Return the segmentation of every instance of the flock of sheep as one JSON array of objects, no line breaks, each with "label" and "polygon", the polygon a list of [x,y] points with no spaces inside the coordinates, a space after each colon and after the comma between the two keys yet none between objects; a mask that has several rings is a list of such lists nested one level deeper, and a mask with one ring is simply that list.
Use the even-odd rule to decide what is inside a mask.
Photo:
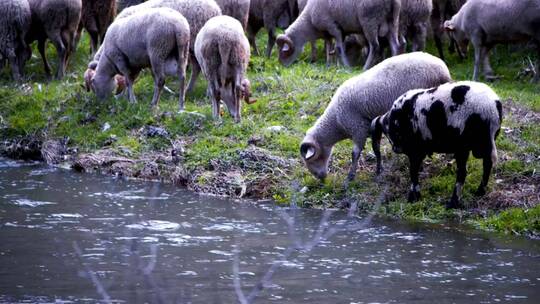
[{"label": "flock of sheep", "polygon": [[[495,77],[489,62],[489,51],[497,43],[532,41],[538,44],[538,67],[540,67],[540,0],[228,0],[120,0],[120,4],[126,7],[116,16],[116,0],[1,0],[0,5],[0,68],[9,63],[16,81],[22,78],[25,62],[31,58],[30,43],[37,40],[47,76],[51,73],[45,52],[46,41],[50,40],[57,50],[59,63],[56,78],[62,78],[84,28],[90,34],[93,56],[84,75],[86,85],[100,100],[125,90],[130,101],[136,102],[133,85],[142,69],[150,68],[154,81],[153,107],[157,105],[167,76],[179,77],[179,109],[184,110],[185,95],[193,89],[201,70],[208,81],[208,94],[211,98],[214,118],[219,118],[222,101],[236,122],[241,121],[241,101],[254,102],[250,97],[250,83],[246,76],[251,47],[258,54],[255,37],[262,27],[268,32],[267,56],[271,56],[273,47],[277,44],[280,62],[286,66],[292,64],[302,52],[306,43],[311,43],[312,60],[316,60],[316,40],[324,39],[327,65],[336,57],[346,66],[364,60],[364,73],[347,81],[338,89],[324,113],[307,133],[300,147],[302,159],[312,174],[321,179],[326,177],[333,146],[342,139],[352,139],[354,143],[349,180],[354,179],[359,158],[368,136],[372,136],[373,149],[377,158],[377,172],[381,172],[380,138],[385,132],[395,152],[407,154],[410,161],[411,188],[409,194],[410,202],[419,199],[418,171],[424,158],[433,153],[453,153],[458,167],[455,189],[449,207],[459,207],[469,153],[483,159],[484,175],[477,194],[485,193],[491,170],[497,158],[495,139],[502,123],[502,107],[498,97],[487,85],[475,82],[453,82],[443,60],[422,52],[430,26],[440,57],[444,58],[442,43],[447,32],[451,48],[461,56],[466,53],[469,42],[474,46],[474,81],[478,80],[481,72],[487,80]],[[190,65],[191,77],[186,91],[186,69]],[[283,34],[276,36],[276,28],[286,29]],[[405,55],[409,45],[413,52]]]}]

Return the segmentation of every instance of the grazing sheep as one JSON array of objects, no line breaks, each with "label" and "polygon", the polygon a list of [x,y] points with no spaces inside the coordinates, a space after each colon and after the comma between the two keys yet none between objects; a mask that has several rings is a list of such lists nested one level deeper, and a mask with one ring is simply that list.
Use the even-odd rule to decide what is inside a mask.
[{"label": "grazing sheep", "polygon": [[24,65],[32,53],[25,40],[27,34],[30,29],[31,21],[31,12],[27,0],[0,1],[0,70],[3,68],[4,61],[8,61],[11,67],[14,80],[20,80],[24,72]]},{"label": "grazing sheep", "polygon": [[70,55],[73,53],[76,42],[76,34],[80,20],[82,5],[81,0],[28,0],[29,2],[32,14],[32,23],[30,32],[27,38],[27,42],[30,43],[36,40],[38,41],[38,49],[43,60],[45,71],[49,78],[51,70],[46,57],[45,48],[47,39],[51,40],[57,51],[59,62],[56,78],[61,79],[65,73]]},{"label": "grazing sheep", "polygon": [[[449,31],[457,43],[458,48],[463,48],[470,39],[475,51],[475,58],[473,79],[478,81],[481,67],[483,64],[483,73],[487,80],[496,78],[489,62],[489,52],[497,43],[507,43],[534,40],[537,44],[538,55],[540,55],[540,1],[536,0],[476,0],[468,1],[452,19],[444,23],[445,30]],[[537,68],[540,68],[540,56],[537,59]],[[535,80],[540,80],[540,73],[536,73]]]},{"label": "grazing sheep", "polygon": [[454,154],[457,166],[457,176],[452,198],[446,207],[455,208],[460,206],[461,195],[467,172],[466,168],[467,160],[471,151],[474,157],[483,159],[483,177],[477,191],[478,195],[485,195],[491,170],[497,159],[497,152],[495,140],[501,128],[502,116],[502,106],[496,93],[485,84],[473,82],[458,82],[444,84],[438,87],[410,91],[398,98],[393,105],[390,111],[374,120],[372,124],[373,133],[380,134],[384,132],[389,139],[396,153],[403,153],[408,156],[410,164],[411,187],[408,197],[408,201],[417,201],[420,197],[420,190],[418,178],[420,168],[425,157],[434,153],[443,153]]},{"label": "grazing sheep", "polygon": [[231,116],[234,117],[235,122],[240,122],[241,118],[241,97],[249,103],[249,82],[245,77],[246,71],[250,57],[250,46],[240,23],[234,18],[227,16],[218,16],[209,20],[201,30],[198,35],[195,44],[195,54],[197,59],[201,65],[202,70],[208,82],[208,90],[211,96],[212,100],[213,115],[214,119],[219,118],[221,100],[225,103]]},{"label": "grazing sheep", "polygon": [[[121,19],[140,11],[144,11],[151,8],[166,7],[177,11],[183,15],[188,21],[191,33],[190,46],[190,56],[191,78],[188,87],[187,92],[191,92],[195,86],[197,78],[200,73],[200,67],[194,55],[193,48],[196,37],[198,33],[203,26],[210,18],[221,15],[221,9],[214,0],[150,0],[148,1],[125,9],[120,13],[119,13],[116,19]],[[99,61],[100,52],[99,49],[94,58],[93,62],[90,62],[89,67],[96,66],[96,62]]]},{"label": "grazing sheep", "polygon": [[179,108],[183,109],[185,90],[185,72],[189,54],[190,29],[186,18],[176,11],[168,8],[150,8],[133,14],[115,21],[109,28],[102,46],[102,54],[91,82],[91,86],[99,99],[108,98],[115,87],[115,74],[124,74],[129,99],[132,103],[136,101],[133,89],[133,83],[142,69],[150,66],[154,80],[154,93],[152,101],[152,107],[157,106],[166,75],[177,76],[180,81],[180,87]]},{"label": "grazing sheep", "polygon": [[80,38],[83,27],[89,33],[91,40],[91,52],[95,53],[103,40],[107,29],[114,19],[116,14],[116,0],[82,0],[82,8],[81,21],[77,33],[77,42]]},{"label": "grazing sheep", "polygon": [[400,18],[400,37],[402,45],[402,52],[406,52],[406,41],[409,40],[412,45],[412,51],[424,51],[426,41],[428,26],[433,7],[432,0],[401,0],[402,4]]},{"label": "grazing sheep", "polygon": [[250,0],[215,0],[220,7],[223,15],[227,15],[232,17],[238,20],[242,25],[245,31],[247,29],[248,19],[249,16]]},{"label": "grazing sheep", "polygon": [[260,29],[264,27],[268,33],[268,38],[266,54],[269,58],[276,40],[276,28],[280,27],[284,28],[291,24],[295,16],[292,13],[295,9],[290,7],[292,1],[288,0],[251,0],[251,1],[247,31],[250,44],[253,46],[255,55],[259,55],[255,38]]},{"label": "grazing sheep", "polygon": [[[353,180],[356,174],[359,158],[369,133],[370,126],[372,119],[387,112],[397,97],[411,89],[432,87],[450,81],[451,79],[448,69],[442,60],[426,53],[416,52],[396,56],[385,60],[362,74],[350,79],[339,87],[325,111],[312,128],[308,130],[300,148],[302,159],[311,173],[320,179],[324,179],[327,174],[329,161],[333,147],[338,142],[345,139],[352,139],[354,146],[352,157],[352,164],[349,172],[348,179]],[[377,172],[381,172],[380,138],[373,138],[373,149],[377,158]]]},{"label": "grazing sheep", "polygon": [[137,5],[147,0],[117,0],[118,7],[119,11],[121,11],[126,8],[132,6]]},{"label": "grazing sheep", "polygon": [[[444,32],[444,22],[456,14],[467,0],[433,0],[433,10],[431,16],[431,25],[433,32],[433,37],[441,59],[444,60],[444,53],[442,45],[443,36]],[[449,50],[452,54],[455,50],[455,40],[450,37],[450,43]],[[459,48],[457,49],[459,57],[464,58],[464,54],[462,54]]]},{"label": "grazing sheep", "polygon": [[358,33],[364,35],[369,45],[369,54],[364,67],[365,71],[374,65],[376,54],[380,52],[379,37],[387,37],[391,45],[392,55],[398,54],[399,50],[398,34],[399,16],[401,4],[400,0],[382,0],[378,1],[370,0],[361,1],[351,0],[336,1],[328,0],[310,0],[298,19],[286,30],[284,35],[280,35],[277,40],[280,51],[279,56],[281,63],[287,66],[294,62],[302,50],[305,43],[320,38],[331,37],[335,39],[336,51],[340,54],[342,61],[346,66],[350,66],[346,56],[344,45],[345,35]]}]

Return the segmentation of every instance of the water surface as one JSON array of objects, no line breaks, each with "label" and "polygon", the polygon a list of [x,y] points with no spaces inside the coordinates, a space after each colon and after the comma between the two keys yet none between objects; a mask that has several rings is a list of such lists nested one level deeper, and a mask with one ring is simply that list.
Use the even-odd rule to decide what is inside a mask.
[{"label": "water surface", "polygon": [[[422,224],[413,224],[377,219],[364,229],[339,233],[309,252],[296,251],[290,259],[283,260],[281,255],[291,243],[288,227],[271,204],[233,201],[196,195],[169,185],[128,181],[52,168],[37,164],[26,164],[0,159],[0,303],[93,303],[108,299],[116,303],[236,303],[237,299],[233,282],[234,248],[239,248],[238,271],[243,289],[247,294],[273,263],[280,263],[272,281],[257,299],[258,303],[540,303],[540,245],[538,241],[473,232],[463,232],[453,228]],[[296,215],[296,232],[307,240],[319,226],[322,212],[315,210],[299,210]],[[339,224],[346,216],[338,213],[333,216],[330,224]]]}]

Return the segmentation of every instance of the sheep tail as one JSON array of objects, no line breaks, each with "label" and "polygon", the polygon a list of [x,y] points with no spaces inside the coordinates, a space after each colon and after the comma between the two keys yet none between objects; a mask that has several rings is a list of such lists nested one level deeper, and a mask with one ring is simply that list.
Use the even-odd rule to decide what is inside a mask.
[{"label": "sheep tail", "polygon": [[494,167],[497,163],[498,159],[498,152],[496,146],[494,137],[492,137],[492,143],[491,141],[492,146],[491,153],[491,158],[492,164]]},{"label": "sheep tail", "polygon": [[221,86],[225,86],[227,78],[229,74],[229,61],[231,53],[231,46],[227,44],[221,43],[218,46],[220,56],[221,60],[220,72],[220,76]]}]

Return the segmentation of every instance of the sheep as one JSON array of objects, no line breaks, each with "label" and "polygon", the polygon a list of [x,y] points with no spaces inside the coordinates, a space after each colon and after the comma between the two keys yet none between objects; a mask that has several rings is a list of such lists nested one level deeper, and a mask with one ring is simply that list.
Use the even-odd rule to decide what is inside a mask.
[{"label": "sheep", "polygon": [[15,80],[20,81],[24,72],[24,65],[32,53],[25,40],[26,36],[30,29],[31,23],[31,13],[29,3],[25,0],[12,0],[10,1],[4,1],[0,2],[0,70],[2,69],[5,60],[9,62],[12,70],[12,75]]},{"label": "sheep", "polygon": [[[194,55],[193,48],[197,34],[203,26],[210,18],[221,15],[221,9],[214,0],[151,0],[135,6],[128,7],[118,14],[117,20],[127,17],[139,11],[144,11],[151,8],[164,7],[170,8],[175,10],[182,14],[188,21],[191,33],[190,44],[190,56],[191,78],[187,90],[188,93],[194,89],[198,76],[200,73],[200,67]],[[89,70],[96,66],[100,56],[100,50],[98,50],[93,60],[88,64]]]},{"label": "sheep", "polygon": [[[507,43],[532,40],[536,42],[538,55],[540,52],[540,0],[523,0],[519,1],[507,0],[476,0],[466,2],[457,14],[453,16],[451,20],[445,21],[444,27],[457,42],[458,48],[464,48],[469,39],[474,47],[475,57],[473,79],[478,81],[480,74],[482,64],[484,77],[489,80],[496,78],[489,62],[489,52],[497,43]],[[540,72],[535,75],[535,81],[540,80]],[[537,68],[540,68],[540,55],[537,61]]]},{"label": "sheep", "polygon": [[412,51],[424,51],[426,41],[428,26],[433,7],[432,0],[401,0],[402,4],[400,17],[400,38],[402,46],[402,52],[405,52],[406,48],[406,39],[410,40],[412,45]]},{"label": "sheep", "polygon": [[208,91],[212,99],[213,115],[214,119],[218,119],[220,114],[220,106],[221,100],[225,103],[230,114],[238,124],[241,119],[241,98],[244,98],[248,104],[250,95],[249,90],[250,83],[245,76],[250,57],[250,46],[240,23],[235,19],[229,16],[218,16],[209,20],[201,30],[198,35],[194,47],[196,57],[208,82]]},{"label": "sheep", "polygon": [[124,75],[129,100],[134,103],[136,99],[133,89],[133,84],[142,68],[150,67],[154,80],[154,94],[151,102],[153,109],[157,106],[164,83],[166,75],[178,76],[180,81],[179,93],[179,108],[183,109],[185,90],[185,72],[189,56],[190,30],[186,18],[176,11],[168,8],[151,8],[134,13],[130,16],[115,21],[109,28],[102,46],[102,54],[91,82],[91,86],[99,99],[106,99],[111,93],[115,84],[114,76],[118,73]]},{"label": "sheep", "polygon": [[296,4],[290,0],[251,0],[249,15],[248,25],[247,29],[249,41],[253,47],[255,55],[259,55],[255,38],[259,30],[264,27],[268,33],[268,39],[266,52],[266,56],[269,58],[276,40],[276,28],[279,27],[285,28],[290,24],[295,16],[294,14],[295,10],[294,7],[291,7],[291,2],[294,6]]},{"label": "sheep", "polygon": [[383,0],[379,1],[367,0],[363,1],[347,0],[340,1],[324,0],[309,0],[304,10],[296,21],[281,35],[276,39],[280,50],[279,56],[280,62],[286,66],[291,65],[301,52],[305,43],[318,38],[331,37],[335,39],[336,50],[340,55],[344,66],[350,66],[345,54],[344,37],[348,34],[360,33],[364,35],[369,44],[369,55],[364,66],[365,70],[371,68],[375,61],[375,56],[380,50],[378,36],[385,36],[389,40],[393,55],[399,54],[398,29],[401,4],[400,0]]},{"label": "sheep", "polygon": [[103,40],[107,29],[114,19],[116,15],[116,0],[82,0],[82,9],[81,20],[77,32],[77,42],[80,38],[81,34],[83,28],[86,29],[90,36],[91,40],[91,53],[95,53]]},{"label": "sheep", "polygon": [[37,40],[38,42],[38,49],[43,60],[46,75],[50,78],[51,69],[47,60],[45,50],[45,46],[47,39],[51,40],[57,51],[59,63],[56,75],[56,79],[61,79],[65,73],[70,55],[73,53],[76,42],[76,33],[80,21],[82,5],[81,0],[28,0],[32,14],[32,22],[30,31],[27,37],[27,44]]},{"label": "sheep", "polygon": [[245,31],[247,28],[249,13],[250,4],[250,0],[215,0],[220,7],[222,12],[222,14],[230,16],[236,19],[241,23]]},{"label": "sheep", "polygon": [[[447,67],[442,60],[423,52],[415,52],[392,57],[385,60],[362,74],[348,80],[338,88],[331,101],[322,115],[317,121],[307,132],[300,146],[301,157],[310,172],[316,177],[322,180],[327,176],[329,160],[332,152],[333,146],[338,142],[345,139],[352,139],[354,146],[352,157],[352,163],[347,180],[352,181],[355,177],[360,155],[368,136],[372,119],[387,112],[397,97],[411,89],[432,87],[450,81],[451,77]],[[381,172],[380,138],[372,140],[373,149],[377,159],[377,173]]]},{"label": "sheep", "polygon": [[461,196],[466,176],[466,165],[471,150],[474,157],[483,159],[483,177],[475,194],[480,195],[485,195],[491,170],[497,159],[497,150],[495,142],[500,130],[502,121],[502,107],[499,97],[489,86],[481,83],[466,81],[452,83],[448,83],[429,89],[411,90],[397,99],[389,112],[375,119],[372,123],[372,131],[379,134],[384,133],[390,141],[395,152],[407,155],[410,165],[411,186],[408,197],[409,202],[417,201],[420,197],[420,190],[418,178],[420,168],[425,157],[434,153],[441,153],[454,154],[457,166],[456,182],[451,200],[447,204],[447,208],[458,208],[461,204]]},{"label": "sheep", "polygon": [[[460,9],[467,0],[433,0],[433,10],[431,16],[431,25],[433,33],[433,37],[438,50],[439,56],[442,60],[445,60],[444,52],[442,46],[442,40],[444,32],[444,21],[451,17],[460,10]],[[449,50],[452,54],[455,50],[455,41],[450,36],[450,43]],[[463,55],[458,47],[457,51],[460,58],[464,58],[464,53]]]},{"label": "sheep", "polygon": [[126,8],[132,6],[137,5],[147,0],[117,0],[118,7],[119,11],[121,11]]}]

